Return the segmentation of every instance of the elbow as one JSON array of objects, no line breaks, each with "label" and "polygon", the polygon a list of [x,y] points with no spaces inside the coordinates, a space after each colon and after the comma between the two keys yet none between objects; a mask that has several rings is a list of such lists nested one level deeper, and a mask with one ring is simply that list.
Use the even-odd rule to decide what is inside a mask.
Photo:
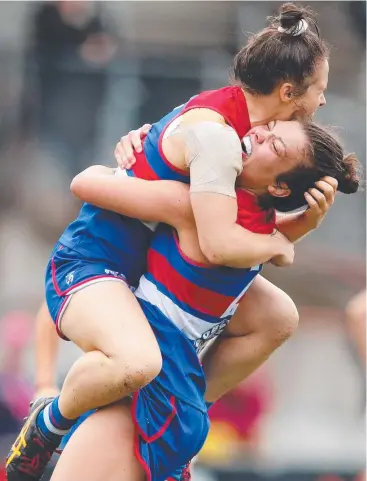
[{"label": "elbow", "polygon": [[215,252],[216,251],[208,251],[208,253],[206,255],[204,252],[204,255],[210,264],[219,266],[221,265],[225,265],[225,261],[223,257]]},{"label": "elbow", "polygon": [[76,175],[73,179],[70,185],[70,189],[73,194],[77,197],[81,198],[87,190],[91,185],[91,179],[96,176],[100,175],[100,169],[108,169],[102,166],[94,165],[87,168],[83,171]]},{"label": "elbow", "polygon": [[86,187],[85,178],[82,172],[74,177],[70,185],[70,190],[73,195],[78,198],[84,201],[86,201],[85,196]]},{"label": "elbow", "polygon": [[80,192],[81,184],[80,174],[76,175],[71,182],[70,186],[70,190],[73,195],[78,197],[78,193]]},{"label": "elbow", "polygon": [[226,261],[226,258],[223,246],[221,247],[220,243],[216,242],[211,239],[200,239],[199,243],[201,250],[205,257],[211,264],[216,265],[225,265]]}]

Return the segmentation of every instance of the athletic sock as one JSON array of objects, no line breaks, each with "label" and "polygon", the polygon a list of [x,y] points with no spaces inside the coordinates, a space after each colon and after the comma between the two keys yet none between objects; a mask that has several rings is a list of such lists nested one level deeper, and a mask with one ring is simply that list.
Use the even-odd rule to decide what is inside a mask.
[{"label": "athletic sock", "polygon": [[67,434],[71,428],[78,420],[78,418],[73,420],[65,418],[60,411],[59,406],[59,395],[39,413],[37,417],[37,425],[42,433],[51,441],[55,442],[60,442],[63,436]]}]

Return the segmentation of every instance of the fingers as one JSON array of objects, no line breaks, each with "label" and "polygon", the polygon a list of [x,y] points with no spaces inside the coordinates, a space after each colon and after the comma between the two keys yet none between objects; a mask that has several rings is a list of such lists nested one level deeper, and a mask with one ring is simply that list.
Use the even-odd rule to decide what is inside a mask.
[{"label": "fingers", "polygon": [[141,152],[143,149],[142,141],[146,136],[151,128],[151,124],[144,124],[142,127],[136,130],[130,131],[129,136],[129,138],[133,147],[136,152]]},{"label": "fingers", "polygon": [[[131,144],[131,147],[139,154],[142,150],[142,139],[147,135],[143,133],[142,129],[138,129],[140,130],[134,130],[130,132],[129,133],[129,140]],[[144,135],[144,137],[141,136]]]},{"label": "fingers", "polygon": [[119,143],[117,143],[114,152],[114,156],[117,163],[120,168],[123,169],[125,168],[126,160],[127,160],[124,155],[124,153],[120,151],[119,147]]},{"label": "fingers", "polygon": [[315,188],[311,188],[308,192],[316,201],[321,211],[324,212],[328,209],[329,206],[326,199],[325,195],[317,189]]},{"label": "fingers", "polygon": [[307,202],[310,208],[314,210],[315,213],[321,214],[326,213],[333,203],[334,203],[336,191],[338,184],[337,180],[331,177],[324,177],[319,181],[315,183],[317,188],[313,188],[309,189],[305,196]]},{"label": "fingers", "polygon": [[338,191],[337,190],[338,185],[338,181],[334,178],[329,176],[326,176],[319,180],[325,182],[328,184],[333,188],[334,192]]},{"label": "fingers", "polygon": [[134,146],[130,138],[131,131],[128,135],[123,136],[117,144],[115,150],[115,158],[118,164],[121,169],[128,169],[132,167],[136,161],[134,153]]},{"label": "fingers", "polygon": [[323,193],[325,197],[327,202],[330,206],[334,203],[337,185],[337,181],[336,184],[336,188],[331,184],[323,180],[320,180],[315,184]]},{"label": "fingers", "polygon": [[149,132],[152,126],[151,124],[145,124],[141,127],[141,131],[144,136],[145,137]]},{"label": "fingers", "polygon": [[316,186],[322,191],[326,200],[327,206],[328,208],[332,206],[335,200],[335,198],[337,190],[338,182],[334,179],[330,177],[329,176],[330,182],[323,179],[317,182],[316,181]]},{"label": "fingers", "polygon": [[[141,152],[141,144],[139,136],[140,135],[136,136],[136,131],[130,131],[129,134],[121,138],[120,143],[121,146],[127,159],[128,164],[127,168],[129,168],[134,164],[136,160],[135,155],[135,151],[140,152]],[[138,147],[140,143],[140,150],[136,150],[136,145],[138,145]]]},{"label": "fingers", "polygon": [[122,170],[129,168],[130,163],[128,158],[126,152],[123,147],[121,141],[120,142],[116,144],[115,150],[114,153],[115,159]]},{"label": "fingers", "polygon": [[[321,210],[317,201],[309,192],[305,192],[304,196],[309,206],[310,210],[311,210],[317,215],[321,215]],[[311,188],[310,191],[312,190]]]},{"label": "fingers", "polygon": [[140,129],[130,131],[127,135],[123,136],[117,144],[114,152],[116,160],[120,168],[124,169],[128,169],[132,167],[136,162],[135,153],[140,153],[143,149],[143,145],[142,141],[146,136],[151,128],[151,124],[144,124]]}]

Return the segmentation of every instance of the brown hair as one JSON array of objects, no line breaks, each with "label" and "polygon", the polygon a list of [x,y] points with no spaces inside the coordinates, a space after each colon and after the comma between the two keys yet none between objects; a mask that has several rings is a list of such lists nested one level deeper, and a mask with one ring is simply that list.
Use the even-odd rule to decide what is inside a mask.
[{"label": "brown hair", "polygon": [[362,174],[362,166],[354,153],[345,155],[342,145],[332,129],[318,125],[313,122],[309,121],[303,123],[308,142],[305,152],[304,161],[299,165],[289,171],[279,175],[276,180],[278,184],[285,183],[292,192],[288,197],[273,197],[267,194],[259,198],[259,205],[265,209],[271,207],[282,212],[289,212],[308,205],[303,194],[311,188],[315,186],[315,182],[326,176],[334,177],[338,182],[338,191],[347,194],[351,194],[358,191]]},{"label": "brown hair", "polygon": [[[295,95],[302,95],[310,85],[310,79],[315,72],[318,64],[324,59],[328,58],[329,50],[326,44],[320,37],[319,29],[313,11],[288,3],[281,5],[279,16],[272,17],[270,25],[266,28],[250,37],[248,42],[235,57],[234,61],[233,70],[235,81],[240,82],[245,89],[254,94],[266,95],[271,94],[278,85],[285,82],[292,82],[295,87]],[[308,28],[302,33],[298,34],[302,25],[303,20],[307,22]]]}]

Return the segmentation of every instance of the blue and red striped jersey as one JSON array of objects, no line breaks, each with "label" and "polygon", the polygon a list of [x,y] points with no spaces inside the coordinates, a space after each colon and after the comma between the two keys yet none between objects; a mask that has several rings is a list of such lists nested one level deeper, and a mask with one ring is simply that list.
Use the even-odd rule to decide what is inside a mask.
[{"label": "blue and red striped jersey", "polygon": [[[181,330],[193,343],[196,349],[200,351],[206,342],[219,334],[227,324],[235,312],[241,300],[257,275],[263,267],[259,265],[249,268],[233,268],[198,263],[191,260],[181,251],[175,230],[167,225],[160,225],[157,230],[148,253],[147,273],[142,277],[136,292],[136,296],[155,306]],[[237,189],[237,197],[239,209],[237,223],[247,229],[257,233],[270,234],[275,226],[275,217],[274,212],[264,212],[258,206],[254,195],[243,190]]]}]

